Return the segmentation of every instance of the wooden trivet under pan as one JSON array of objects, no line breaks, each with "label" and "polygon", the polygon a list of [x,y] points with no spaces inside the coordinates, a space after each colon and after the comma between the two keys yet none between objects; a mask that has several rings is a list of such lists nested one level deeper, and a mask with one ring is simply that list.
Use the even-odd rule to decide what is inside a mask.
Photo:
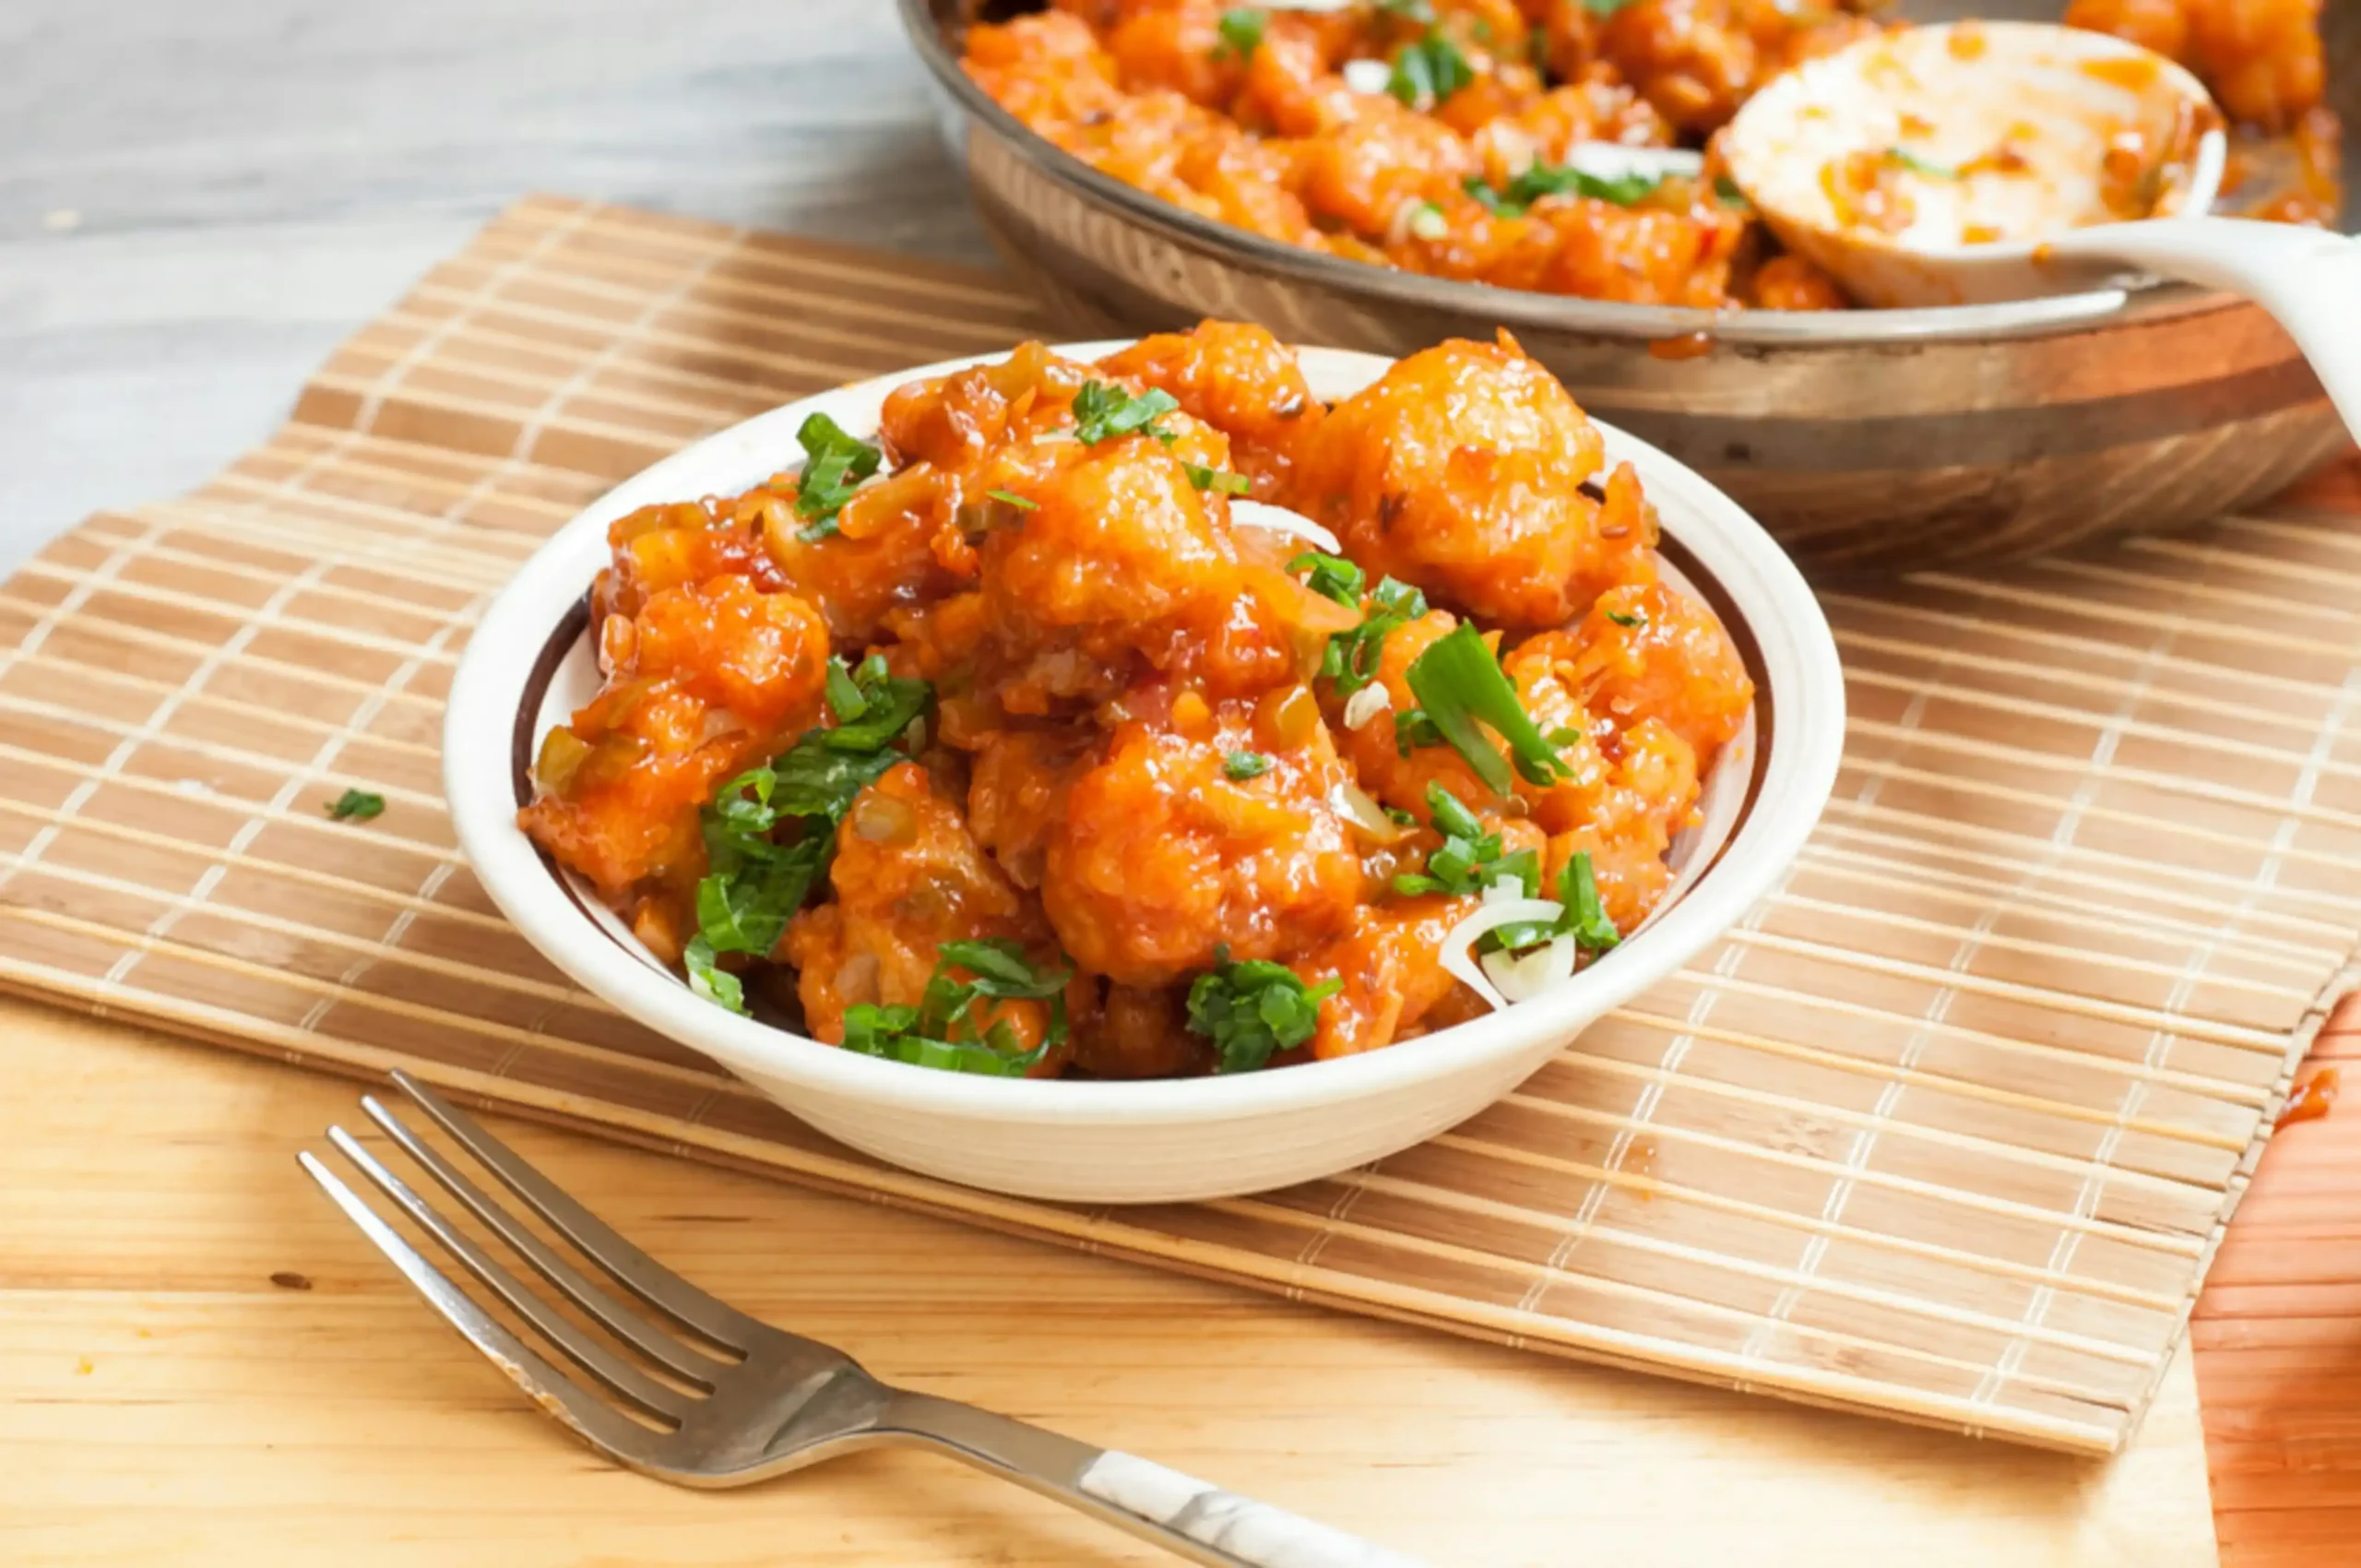
[{"label": "wooden trivet under pan", "polygon": [[[1845,767],[1822,826],[1778,890],[1688,971],[1599,1026],[1496,1109],[1419,1148],[1303,1188],[1201,1206],[1095,1211],[998,1197],[884,1169],[817,1136],[695,1054],[641,1030],[564,980],[500,920],[455,849],[437,786],[442,702],[473,617],[543,537],[613,481],[712,429],[832,385],[1051,332],[993,275],[567,200],[516,207],[331,357],[279,434],[188,497],[88,520],[0,589],[0,984],[231,1046],[365,1075],[402,1065],[469,1097],[624,1139],[1165,1266],[1511,1344],[2084,1452],[2117,1450],[2148,1404],[2303,1050],[2345,988],[2361,912],[2361,472],[2343,469],[2259,516],[1985,575],[1928,574],[1875,592],[1829,594],[1853,706]],[[384,793],[382,818],[339,824],[321,808],[349,785]]]}]

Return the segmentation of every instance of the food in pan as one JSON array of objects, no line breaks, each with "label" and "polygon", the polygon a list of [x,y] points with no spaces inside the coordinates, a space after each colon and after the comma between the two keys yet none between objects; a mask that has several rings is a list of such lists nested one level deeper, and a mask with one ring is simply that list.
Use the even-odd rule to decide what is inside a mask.
[{"label": "food in pan", "polygon": [[[967,30],[963,64],[973,81],[1034,132],[1104,172],[1204,217],[1290,244],[1377,265],[1510,288],[1643,304],[1810,310],[1847,304],[1835,282],[1802,257],[1779,253],[1721,165],[1714,137],[1753,92],[1787,68],[1877,31],[1873,0],[1372,0],[1331,6],[1240,6],[1218,0],[1061,0],[1051,8]],[[2324,103],[2319,0],[2071,0],[2067,21],[2127,38],[2190,65],[2241,129],[2225,205],[2259,216],[2326,223],[2337,213],[2339,125]],[[1661,178],[1618,148],[1700,150],[1695,174]]]},{"label": "food in pan", "polygon": [[740,495],[652,505],[616,521],[592,601],[603,689],[541,746],[523,826],[717,1004],[769,1011],[828,1044],[921,1065],[1004,1075],[1143,1077],[1238,1072],[1375,1050],[1541,993],[1607,954],[1666,896],[1668,849],[1753,702],[1746,668],[1717,620],[1660,574],[1650,504],[1562,386],[1513,343],[1451,342],[1410,357],[1333,408],[1313,395],[1292,355],[1263,328],[1210,323],[1084,364],[1028,344],[1000,362],[896,389],[874,433],[806,422],[803,465]]}]

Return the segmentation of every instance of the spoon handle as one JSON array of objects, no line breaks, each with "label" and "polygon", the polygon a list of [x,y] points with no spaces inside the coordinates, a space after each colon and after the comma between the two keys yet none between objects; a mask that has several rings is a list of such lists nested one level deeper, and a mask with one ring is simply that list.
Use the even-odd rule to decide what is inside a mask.
[{"label": "spoon handle", "polygon": [[2242,293],[2271,313],[2301,350],[2351,432],[2361,440],[2361,241],[2296,225],[2222,218],[2161,220],[2090,228],[2062,236],[2050,247],[2060,257],[2116,264],[2152,274]]}]

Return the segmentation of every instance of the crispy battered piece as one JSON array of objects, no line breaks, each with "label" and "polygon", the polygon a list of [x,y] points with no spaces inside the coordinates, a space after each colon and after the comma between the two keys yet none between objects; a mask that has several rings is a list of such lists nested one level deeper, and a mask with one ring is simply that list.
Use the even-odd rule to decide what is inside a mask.
[{"label": "crispy battered piece", "polygon": [[536,768],[538,798],[519,814],[519,826],[559,861],[587,875],[610,900],[618,901],[649,878],[693,879],[704,870],[697,813],[723,780],[772,755],[817,718],[828,652],[826,632],[813,607],[789,593],[763,593],[745,576],[731,575],[663,588],[646,597],[634,615],[610,614],[601,623],[600,649],[609,675],[599,696],[546,738]]},{"label": "crispy battered piece", "polygon": [[[830,881],[835,899],[797,914],[782,940],[780,956],[799,969],[798,993],[812,1037],[832,1043],[842,1042],[846,1009],[858,1003],[916,1006],[935,969],[943,942],[1001,937],[1024,943],[1041,958],[1051,957],[1040,917],[977,845],[956,806],[938,793],[923,767],[906,762],[892,768],[858,795],[839,829]],[[974,1019],[979,1035],[996,1023],[1007,1023],[1019,1049],[1029,1050],[1041,1041],[1050,1018],[1049,1004],[1037,1001],[998,1001],[979,1009]],[[1054,1075],[1062,1064],[1055,1052],[1034,1069],[1034,1076]]]},{"label": "crispy battered piece", "polygon": [[1602,437],[1560,385],[1505,338],[1498,346],[1453,340],[1398,362],[1377,383],[1330,410],[1295,485],[1298,509],[1327,524],[1372,575],[1390,574],[1490,624],[1519,628],[1558,625],[1584,609],[1606,588],[1652,575],[1648,554],[1656,532],[1633,475],[1619,469],[1601,503],[1579,491],[1603,467]]},{"label": "crispy battered piece", "polygon": [[1460,984],[1440,962],[1443,936],[1479,907],[1479,899],[1434,896],[1358,909],[1349,931],[1291,966],[1309,986],[1335,979],[1343,989],[1323,1004],[1310,1053],[1323,1060],[1381,1049],[1394,1042],[1453,995]]},{"label": "crispy battered piece", "polygon": [[1133,1079],[1200,1075],[1211,1067],[1210,1041],[1187,1028],[1184,993],[1180,988],[1145,989],[1112,984],[1108,988],[1101,1010],[1087,1027],[1079,1028],[1072,1064],[1075,1070],[1101,1078]]},{"label": "crispy battered piece", "polygon": [[[1214,966],[1224,948],[1233,959],[1287,959],[1345,926],[1362,896],[1362,866],[1331,798],[1347,778],[1309,691],[1299,686],[1269,705],[1274,717],[1260,719],[1257,703],[1228,702],[1215,709],[1191,691],[1175,697],[1164,723],[1135,719],[1116,730],[1103,760],[1074,781],[1050,844],[1041,894],[1049,917],[1065,948],[1084,968],[1135,987],[1165,986]],[[1232,760],[1252,755],[1269,766],[1242,778]]]},{"label": "crispy battered piece", "polygon": [[2232,119],[2270,134],[2290,133],[2322,101],[2327,70],[2319,22],[2322,0],[2071,0],[2064,17],[2067,24],[2119,36],[2184,64],[2201,79]]},{"label": "crispy battered piece", "polygon": [[1318,428],[1324,408],[1313,396],[1293,355],[1265,327],[1206,321],[1186,334],[1157,334],[1099,362],[1102,370],[1171,394],[1186,412],[1226,434],[1237,469],[1255,481],[1254,498],[1268,501],[1280,494],[1301,450]]}]

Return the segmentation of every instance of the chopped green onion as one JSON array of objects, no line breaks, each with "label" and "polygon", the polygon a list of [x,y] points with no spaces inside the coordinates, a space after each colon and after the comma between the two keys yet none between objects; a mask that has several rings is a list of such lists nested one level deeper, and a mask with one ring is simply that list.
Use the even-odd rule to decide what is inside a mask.
[{"label": "chopped green onion", "polygon": [[348,787],[338,799],[326,804],[325,809],[333,819],[340,821],[373,819],[382,814],[386,808],[386,800],[378,793]]},{"label": "chopped green onion", "polygon": [[1270,961],[1229,962],[1226,948],[1217,956],[1217,968],[1192,981],[1187,1000],[1188,1028],[1214,1040],[1218,1074],[1257,1071],[1267,1065],[1273,1054],[1307,1043],[1317,1031],[1319,1005],[1342,989],[1335,978],[1310,987],[1288,968]]},{"label": "chopped green onion", "polygon": [[1202,465],[1184,463],[1184,468],[1192,485],[1196,490],[1231,495],[1242,495],[1251,493],[1252,481],[1243,475]]},{"label": "chopped green onion", "polygon": [[1928,178],[1944,181],[1957,181],[1963,178],[1959,170],[1925,160],[1899,146],[1885,148],[1883,156],[1887,162]]},{"label": "chopped green onion", "polygon": [[1405,105],[1424,110],[1441,102],[1474,82],[1476,73],[1463,53],[1442,32],[1430,30],[1421,40],[1406,47],[1395,58],[1387,90]]},{"label": "chopped green onion", "polygon": [[1027,511],[1038,509],[1038,503],[1003,490],[993,489],[986,493],[988,497]]},{"label": "chopped green onion", "polygon": [[1584,8],[1589,14],[1599,17],[1610,17],[1635,0],[1584,0]]},{"label": "chopped green onion", "polygon": [[1370,594],[1370,604],[1359,627],[1334,635],[1324,651],[1320,674],[1334,680],[1337,695],[1348,696],[1375,681],[1385,638],[1395,629],[1428,613],[1428,607],[1422,592],[1388,576]]},{"label": "chopped green onion", "polygon": [[1635,172],[1609,178],[1594,175],[1570,166],[1536,162],[1511,180],[1505,188],[1495,186],[1476,175],[1463,182],[1467,193],[1501,218],[1522,217],[1532,204],[1548,196],[1574,195],[1630,208],[1647,198],[1660,187],[1662,179]]},{"label": "chopped green onion", "polygon": [[1397,754],[1406,759],[1413,751],[1445,743],[1443,734],[1423,708],[1412,707],[1401,711],[1394,717]]},{"label": "chopped green onion", "polygon": [[1314,592],[1347,608],[1358,608],[1365,589],[1366,575],[1360,566],[1346,558],[1308,551],[1290,560],[1285,568],[1290,573],[1307,571],[1305,585]]},{"label": "chopped green onion", "polygon": [[1488,725],[1509,743],[1517,772],[1530,783],[1546,786],[1567,775],[1568,769],[1528,715],[1492,651],[1472,624],[1463,624],[1423,652],[1407,671],[1408,684],[1443,737],[1497,794],[1509,794],[1513,783],[1509,763],[1495,750],[1477,722]]},{"label": "chopped green onion", "polygon": [[1264,10],[1253,7],[1238,7],[1224,11],[1218,21],[1219,42],[1212,52],[1215,59],[1232,58],[1242,61],[1250,58],[1262,42],[1269,18]]},{"label": "chopped green onion", "polygon": [[1153,422],[1163,415],[1179,410],[1179,402],[1169,394],[1157,387],[1136,397],[1117,386],[1094,381],[1082,386],[1074,400],[1076,437],[1086,445],[1094,445],[1123,435],[1145,433],[1169,445],[1177,438],[1175,434]]},{"label": "chopped green onion", "polygon": [[1617,625],[1628,628],[1643,627],[1646,624],[1643,614],[1608,611],[1606,617]]},{"label": "chopped green onion", "polygon": [[1224,766],[1227,778],[1233,781],[1250,780],[1269,771],[1274,763],[1267,754],[1248,751],[1227,753]]},{"label": "chopped green onion", "polygon": [[1448,221],[1442,208],[1430,201],[1418,203],[1407,224],[1408,232],[1415,237],[1432,244],[1447,237],[1450,232]]},{"label": "chopped green onion", "polygon": [[1741,209],[1749,208],[1750,204],[1743,190],[1729,173],[1723,173],[1716,176],[1714,186],[1716,196],[1724,206]]},{"label": "chopped green onion", "polygon": [[1578,950],[1597,954],[1618,945],[1621,936],[1607,915],[1598,896],[1592,861],[1586,851],[1576,851],[1561,870],[1557,892],[1561,912],[1553,920],[1513,922],[1494,928],[1479,944],[1484,950],[1516,952],[1538,946],[1561,935],[1572,936]]},{"label": "chopped green onion", "polygon": [[1396,873],[1391,886],[1406,897],[1438,893],[1457,897],[1477,893],[1505,877],[1518,881],[1531,897],[1537,892],[1540,873],[1538,857],[1529,849],[1504,855],[1501,836],[1485,831],[1480,820],[1456,797],[1438,784],[1429,784],[1427,796],[1435,829],[1445,837],[1442,845],[1428,856],[1425,872]]},{"label": "chopped green onion", "polygon": [[1422,25],[1432,25],[1436,18],[1430,0],[1376,0],[1377,9],[1382,13]]},{"label": "chopped green onion", "polygon": [[876,473],[882,462],[881,449],[848,434],[825,414],[815,413],[807,418],[799,428],[797,439],[807,456],[799,481],[795,510],[808,524],[798,531],[798,537],[809,543],[836,534],[840,509],[863,481]]}]

